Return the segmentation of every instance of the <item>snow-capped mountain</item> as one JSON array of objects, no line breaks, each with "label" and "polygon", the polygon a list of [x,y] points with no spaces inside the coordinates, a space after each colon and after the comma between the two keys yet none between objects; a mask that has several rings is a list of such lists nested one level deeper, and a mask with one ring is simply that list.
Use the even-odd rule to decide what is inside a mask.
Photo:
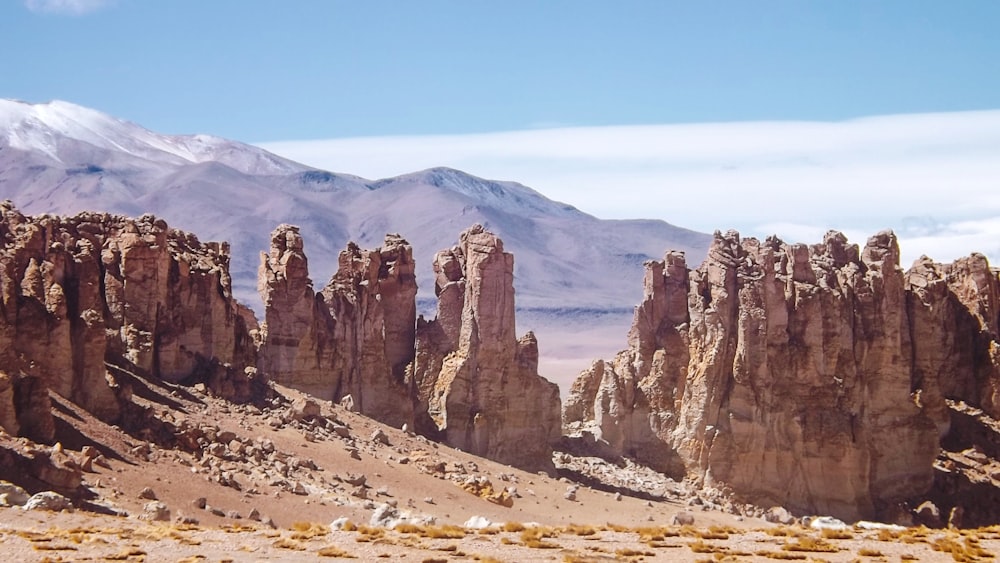
[{"label": "snow-capped mountain", "polygon": [[44,104],[31,104],[19,101],[0,99],[0,145],[5,144],[11,148],[43,154],[61,163],[64,157],[78,158],[71,145],[82,143],[98,149],[126,154],[152,162],[175,166],[208,162],[219,162],[247,174],[261,175],[295,173],[309,168],[258,149],[209,135],[194,135],[172,136],[156,134],[133,123],[112,117],[95,110],[62,101],[54,101]]},{"label": "snow-capped mountain", "polygon": [[[503,238],[507,250],[514,253],[518,305],[543,325],[548,318],[565,323],[579,310],[583,316],[614,311],[624,319],[641,297],[642,263],[670,249],[685,250],[694,265],[704,258],[710,236],[651,220],[603,221],[517,183],[485,180],[457,170],[438,168],[376,181],[310,168],[242,143],[204,135],[176,136],[159,134],[99,112],[62,101],[35,105],[0,99],[0,198],[10,199],[25,212],[70,214],[89,209],[132,215],[155,213],[176,227],[194,232],[203,240],[229,240],[232,246],[232,273],[237,296],[257,311],[262,307],[255,287],[260,252],[268,250],[270,231],[281,222],[300,225],[315,286],[322,287],[336,269],[338,254],[350,239],[367,248],[379,246],[387,232],[400,232],[414,247],[422,308],[429,312],[433,302],[433,278],[430,265],[434,252],[454,245],[461,230],[480,222]],[[615,341],[609,351],[621,346]]]}]

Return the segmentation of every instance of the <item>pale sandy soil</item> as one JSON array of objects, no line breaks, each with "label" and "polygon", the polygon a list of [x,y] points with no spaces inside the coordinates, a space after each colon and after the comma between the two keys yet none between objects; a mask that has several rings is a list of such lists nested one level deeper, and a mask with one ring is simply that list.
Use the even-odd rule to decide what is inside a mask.
[{"label": "pale sandy soil", "polygon": [[[367,561],[383,559],[413,561],[594,561],[617,560],[676,561],[764,561],[778,559],[841,561],[899,561],[911,556],[922,562],[960,560],[932,547],[949,548],[953,544],[969,552],[1000,553],[998,530],[963,532],[913,530],[894,536],[885,532],[851,531],[839,539],[821,539],[821,533],[800,527],[779,529],[764,521],[691,506],[671,492],[683,487],[670,481],[654,482],[633,471],[631,476],[645,484],[634,488],[654,500],[624,496],[580,486],[573,501],[564,498],[571,483],[564,478],[522,471],[437,444],[324,403],[323,419],[340,421],[350,429],[348,437],[292,424],[274,429],[268,423],[272,415],[166,384],[151,384],[139,400],[151,406],[159,419],[198,425],[215,424],[248,443],[268,439],[293,468],[283,476],[272,465],[152,447],[148,456],[140,451],[147,445],[65,403],[56,408],[61,420],[60,438],[68,451],[93,444],[110,460],[110,468],[94,465],[94,472],[84,474],[94,504],[129,514],[123,517],[82,511],[55,513],[0,507],[0,561],[144,560],[149,561],[276,561],[335,560],[335,552]],[[390,502],[415,518],[433,517],[434,524],[403,530],[366,528],[376,508]],[[468,476],[490,480],[495,489],[516,488],[512,507],[500,506],[459,487]],[[148,500],[138,496],[146,486],[170,509],[173,522],[153,523],[137,519]],[[484,532],[460,528],[472,516],[483,516],[495,524]],[[669,526],[674,515],[685,509],[694,515],[695,527]],[[328,524],[343,516],[361,528],[351,531],[332,531]],[[211,480],[222,469],[240,482],[239,490]],[[246,518],[253,508],[274,521],[274,529]],[[370,438],[379,427],[388,435],[388,445]],[[364,474],[363,491],[345,482]],[[204,496],[210,509],[198,508],[192,501]],[[290,400],[302,396],[295,391],[281,389]],[[302,486],[298,495],[288,491],[294,483]],[[198,523],[176,524],[182,516]]]},{"label": "pale sandy soil", "polygon": [[958,531],[915,529],[893,534],[858,530],[842,532],[839,538],[824,538],[820,532],[799,527],[740,529],[735,528],[653,527],[614,530],[604,526],[551,527],[531,528],[518,532],[496,528],[483,531],[464,531],[458,527],[429,526],[405,532],[363,527],[354,531],[332,531],[320,525],[275,530],[238,523],[224,528],[144,523],[129,519],[95,515],[26,513],[16,509],[0,509],[0,543],[5,561],[81,561],[85,560],[210,561],[396,560],[430,562],[469,561],[764,561],[787,560],[842,562],[855,561],[990,561],[1000,550],[998,530]]}]

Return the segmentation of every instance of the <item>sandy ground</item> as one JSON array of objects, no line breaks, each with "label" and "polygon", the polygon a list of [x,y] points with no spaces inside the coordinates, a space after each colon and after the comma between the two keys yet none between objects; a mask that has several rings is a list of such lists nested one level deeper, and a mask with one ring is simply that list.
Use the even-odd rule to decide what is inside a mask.
[{"label": "sandy ground", "polygon": [[[117,516],[81,511],[56,513],[0,507],[0,560],[9,561],[145,560],[150,561],[296,561],[355,557],[361,560],[398,559],[409,561],[639,561],[763,561],[775,559],[842,561],[959,561],[950,552],[978,556],[964,560],[989,561],[987,554],[1000,553],[1000,529],[956,532],[915,529],[900,532],[849,530],[830,537],[803,527],[782,527],[691,504],[673,491],[682,484],[652,481],[633,470],[613,482],[624,495],[574,484],[564,477],[528,472],[472,456],[324,403],[319,422],[276,424],[275,416],[302,394],[279,388],[287,401],[271,410],[236,405],[184,388],[152,383],[139,394],[159,419],[196,426],[214,426],[245,444],[271,443],[274,453],[269,461],[242,459],[217,442],[213,444],[226,455],[215,457],[204,450],[161,449],[104,424],[69,404],[58,404],[59,438],[67,451],[94,445],[109,461],[84,475],[94,508],[127,515]],[[150,499],[139,496],[146,486],[171,510],[170,522],[147,522],[139,518]],[[508,507],[462,489],[469,479],[492,483],[493,489],[513,491]],[[412,522],[394,530],[370,526],[375,512],[393,504]],[[674,516],[683,510],[694,516],[694,526],[671,526]],[[485,530],[465,529],[464,524],[475,515],[492,522]],[[346,518],[349,530],[331,530],[331,522]],[[328,431],[322,423],[336,423],[344,435]],[[219,483],[223,471],[239,485]],[[372,437],[380,428],[387,440]],[[252,510],[262,515],[251,521]]]},{"label": "sandy ground", "polygon": [[828,535],[798,526],[762,528],[648,526],[629,529],[611,526],[526,527],[510,524],[477,531],[445,526],[426,526],[395,530],[361,526],[352,531],[333,531],[319,523],[300,523],[289,529],[271,529],[238,523],[223,527],[153,524],[128,519],[77,513],[45,514],[0,508],[0,543],[6,561],[79,561],[83,560],[208,561],[396,560],[430,562],[467,561],[763,561],[786,560],[845,562],[852,561],[990,561],[1000,549],[998,529],[967,531],[912,529],[897,533],[853,530]]}]

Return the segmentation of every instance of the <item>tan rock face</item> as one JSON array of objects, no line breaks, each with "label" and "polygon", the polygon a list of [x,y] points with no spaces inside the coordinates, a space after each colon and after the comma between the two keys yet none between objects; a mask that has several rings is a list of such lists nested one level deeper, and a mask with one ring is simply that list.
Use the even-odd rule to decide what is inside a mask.
[{"label": "tan rock face", "polygon": [[0,204],[2,248],[0,256],[0,355],[6,373],[0,376],[0,422],[6,430],[44,441],[51,439],[54,430],[49,412],[48,390],[75,402],[102,419],[113,421],[121,414],[117,386],[105,367],[106,361],[144,375],[176,382],[195,375],[207,378],[236,399],[244,366],[253,365],[255,353],[247,320],[253,315],[231,298],[227,246],[214,243],[201,244],[194,236],[170,229],[161,221],[149,216],[133,219],[89,212],[67,218],[45,216],[25,217],[8,202]]},{"label": "tan rock face", "polygon": [[352,243],[339,257],[339,270],[321,292],[314,293],[301,238],[296,227],[282,224],[272,234],[272,249],[262,256],[259,279],[259,289],[266,308],[265,334],[261,352],[260,369],[274,380],[325,399],[338,401],[349,394],[359,412],[393,425],[412,423],[411,394],[404,383],[405,368],[413,358],[416,311],[416,285],[411,247],[399,235],[388,235],[382,248],[364,251]]},{"label": "tan rock face", "polygon": [[921,401],[932,414],[943,435],[948,429],[947,410],[940,406],[940,397],[963,401],[981,408],[992,417],[1000,419],[1000,344],[998,340],[998,317],[1000,302],[1000,284],[997,272],[991,269],[984,255],[974,254],[949,264],[937,264],[922,256],[906,274],[910,310],[914,320],[914,387],[921,389]]},{"label": "tan rock face", "polygon": [[551,465],[551,447],[559,435],[559,388],[537,374],[538,349],[536,339],[530,332],[518,340],[515,336],[513,270],[513,256],[505,252],[499,238],[477,225],[462,233],[458,246],[436,254],[434,265],[438,308],[436,320],[417,322],[416,357],[410,370],[410,379],[416,390],[416,422],[418,431],[475,454],[522,467],[547,468]]},{"label": "tan rock face", "polygon": [[886,231],[871,238],[861,253],[839,233],[829,232],[821,245],[788,245],[774,238],[761,242],[731,232],[717,235],[703,266],[688,271],[679,254],[668,253],[663,262],[647,264],[644,301],[637,308],[628,348],[612,362],[598,362],[575,382],[563,420],[570,430],[591,430],[619,453],[646,461],[676,476],[692,476],[707,486],[724,486],[758,505],[781,505],[796,511],[852,518],[869,517],[897,501],[926,490],[932,481],[931,464],[937,450],[937,432],[930,415],[919,408],[910,393],[915,359],[911,315],[895,237]]}]

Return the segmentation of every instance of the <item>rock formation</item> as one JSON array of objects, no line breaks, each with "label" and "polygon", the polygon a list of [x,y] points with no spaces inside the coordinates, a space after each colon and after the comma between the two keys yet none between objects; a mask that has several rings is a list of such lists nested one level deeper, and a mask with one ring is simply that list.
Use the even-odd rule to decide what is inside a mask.
[{"label": "rock formation", "polygon": [[974,254],[949,264],[936,264],[924,255],[916,261],[906,275],[909,311],[913,320],[914,358],[914,387],[921,390],[922,402],[935,419],[943,436],[948,429],[948,420],[940,406],[940,396],[977,406],[992,418],[1000,418],[1000,305],[1000,284],[997,271],[991,269],[984,255]]},{"label": "rock formation", "polygon": [[1,203],[0,240],[0,366],[0,425],[9,432],[48,442],[54,433],[49,404],[49,390],[76,403],[105,421],[115,421],[120,416],[123,398],[116,379],[108,373],[106,362],[143,376],[177,382],[196,375],[208,380],[219,392],[235,398],[246,393],[244,368],[255,364],[255,350],[249,333],[255,322],[251,313],[231,298],[227,244],[201,243],[192,235],[169,229],[164,222],[148,215],[137,219],[88,212],[69,218],[45,216],[25,217],[8,202]]},{"label": "rock formation", "polygon": [[308,392],[320,398],[337,401],[349,394],[359,412],[393,425],[412,424],[411,395],[404,383],[405,368],[413,358],[416,314],[416,286],[411,246],[398,235],[388,235],[382,248],[364,251],[351,242],[340,254],[338,271],[319,294],[313,290],[302,240],[296,227],[282,224],[273,232],[270,252],[262,254],[258,288],[266,308],[260,369],[274,381]]},{"label": "rock formation", "polygon": [[[688,271],[682,254],[668,252],[663,262],[647,263],[644,299],[636,310],[628,347],[611,362],[598,361],[574,383],[563,418],[569,430],[591,432],[615,452],[648,462],[675,476],[689,476],[705,486],[729,488],[740,497],[763,506],[781,505],[796,511],[849,518],[870,517],[930,488],[940,422],[910,393],[917,369],[938,378],[952,351],[931,351],[939,342],[913,342],[922,332],[949,331],[950,325],[932,329],[934,315],[952,316],[928,306],[919,316],[907,308],[907,301],[920,303],[907,290],[894,234],[885,231],[870,238],[863,251],[833,231],[818,245],[786,244],[777,239],[742,239],[733,231],[716,235],[704,265]],[[967,302],[985,303],[967,282],[953,282],[969,289]]]},{"label": "rock formation", "polygon": [[431,321],[419,320],[417,326],[416,357],[410,370],[410,379],[416,389],[416,427],[418,431],[465,451],[521,467],[550,468],[552,445],[559,436],[559,388],[537,374],[538,345],[532,332],[518,339],[515,335],[513,272],[513,256],[505,251],[499,238],[476,225],[461,234],[459,245],[436,254],[433,266],[436,278],[435,291],[438,297],[437,317]]}]

